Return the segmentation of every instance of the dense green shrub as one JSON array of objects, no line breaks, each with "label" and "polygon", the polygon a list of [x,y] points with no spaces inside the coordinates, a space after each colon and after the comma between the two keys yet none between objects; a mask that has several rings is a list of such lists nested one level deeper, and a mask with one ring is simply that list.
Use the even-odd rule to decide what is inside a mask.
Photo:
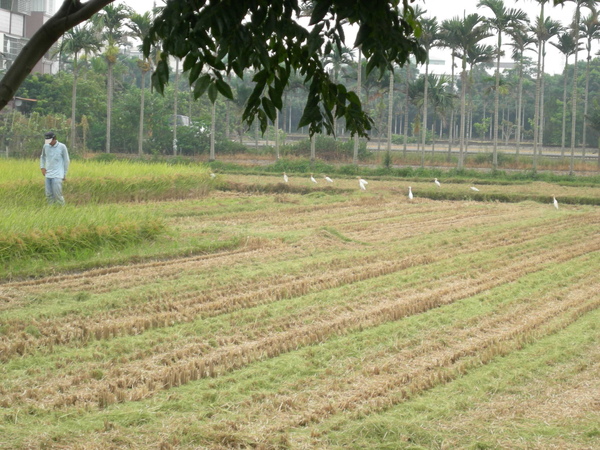
[{"label": "dense green shrub", "polygon": [[219,139],[215,144],[215,154],[231,154],[244,153],[248,150],[246,146],[238,142],[225,139]]}]

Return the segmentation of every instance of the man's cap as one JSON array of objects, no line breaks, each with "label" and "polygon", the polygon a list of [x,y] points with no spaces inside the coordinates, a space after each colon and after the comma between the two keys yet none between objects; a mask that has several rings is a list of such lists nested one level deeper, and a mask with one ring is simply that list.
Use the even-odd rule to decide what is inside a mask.
[{"label": "man's cap", "polygon": [[45,140],[46,139],[52,139],[56,137],[55,133],[51,131],[44,133]]}]

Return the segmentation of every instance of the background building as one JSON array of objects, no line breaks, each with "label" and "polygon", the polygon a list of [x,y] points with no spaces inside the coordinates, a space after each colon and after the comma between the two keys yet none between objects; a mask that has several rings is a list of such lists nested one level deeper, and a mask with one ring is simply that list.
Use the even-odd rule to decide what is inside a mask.
[{"label": "background building", "polygon": [[[51,17],[55,9],[55,0],[0,0],[0,71],[9,68],[22,48],[39,28]],[[53,56],[55,51],[54,46],[36,65],[32,71],[45,74],[57,73],[58,64]]]}]

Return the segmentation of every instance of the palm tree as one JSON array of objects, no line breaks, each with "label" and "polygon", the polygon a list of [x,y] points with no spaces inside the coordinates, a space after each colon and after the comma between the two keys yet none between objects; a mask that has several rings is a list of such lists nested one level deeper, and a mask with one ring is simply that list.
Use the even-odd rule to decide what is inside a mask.
[{"label": "palm tree", "polygon": [[600,25],[598,22],[598,13],[592,5],[590,14],[582,20],[581,27],[581,35],[585,38],[587,54],[586,71],[585,79],[584,102],[583,133],[582,134],[582,157],[585,157],[586,151],[586,140],[587,120],[589,96],[589,85],[590,71],[591,53],[592,41],[596,40],[600,38]]},{"label": "palm tree", "polygon": [[[356,93],[362,103],[361,95],[362,89],[362,48],[360,45],[358,48],[357,77],[357,83],[356,88],[357,92]],[[354,135],[353,160],[353,164],[358,166],[358,156],[359,142],[359,138],[358,134]]]},{"label": "palm tree", "polygon": [[[456,93],[455,66],[455,58],[458,56],[457,51],[459,47],[459,43],[458,39],[460,36],[459,32],[452,30],[458,25],[458,21],[450,21],[446,20],[442,22],[439,33],[440,35],[440,45],[450,49],[451,51],[451,81],[449,87],[452,93]],[[456,107],[452,107],[449,125],[448,142],[448,154],[447,158],[450,162],[453,142],[455,138],[454,134],[455,112]]]},{"label": "palm tree", "polygon": [[71,113],[71,137],[70,139],[72,151],[76,149],[76,115],[77,93],[77,86],[79,70],[78,59],[79,52],[83,52],[85,56],[100,50],[101,44],[92,29],[87,25],[83,25],[72,28],[66,32],[59,51],[73,54],[73,79]]},{"label": "palm tree", "polygon": [[[486,45],[478,44],[469,48],[467,55],[467,62],[469,66],[467,81],[467,95],[469,99],[467,102],[468,106],[468,110],[466,114],[472,120],[474,104],[472,90],[471,88],[473,84],[473,74],[475,66],[480,65],[488,65],[494,60],[495,50],[491,45]],[[505,90],[501,84],[498,88],[499,92],[504,94]],[[468,140],[465,136],[465,148],[468,148]],[[471,125],[469,124],[466,129],[471,130]],[[495,84],[492,90],[496,91]],[[471,136],[470,132],[466,135]]]},{"label": "palm tree", "polygon": [[393,108],[394,88],[394,76],[395,74],[393,70],[390,70],[389,76],[388,99],[388,112],[387,135],[387,151],[389,152],[391,151],[392,133]]},{"label": "palm tree", "polygon": [[[138,60],[137,64],[142,74],[141,83],[140,117],[139,127],[138,148],[138,154],[142,156],[143,150],[144,112],[145,102],[145,82],[147,73],[151,70],[151,61],[146,58]],[[146,12],[143,14],[134,13],[130,16],[130,21],[127,25],[132,32],[132,36],[142,41],[149,31],[151,22],[150,12]]]},{"label": "palm tree", "polygon": [[[596,98],[593,103],[592,108],[587,118],[589,126],[597,132],[600,132],[600,105]],[[598,154],[597,165],[599,171],[600,169],[600,147],[598,150]]]},{"label": "palm tree", "polygon": [[216,157],[215,156],[215,150],[216,128],[216,98],[215,101],[212,101],[211,110],[211,121],[210,136],[209,159],[210,162],[215,161]]},{"label": "palm tree", "polygon": [[102,34],[102,40],[106,43],[106,47],[104,55],[108,65],[107,86],[107,104],[106,145],[106,152],[110,154],[111,134],[112,102],[114,89],[113,70],[115,64],[119,53],[119,45],[123,44],[128,34],[123,29],[124,22],[132,15],[132,10],[124,5],[120,4],[118,5],[108,5],[101,10],[95,17],[94,21],[99,30]]},{"label": "palm tree", "polygon": [[518,62],[518,81],[517,104],[517,109],[516,120],[517,124],[515,137],[516,141],[516,155],[518,159],[520,149],[521,139],[522,108],[523,86],[523,78],[524,52],[528,49],[529,45],[533,44],[535,41],[533,37],[520,27],[508,29],[507,33],[511,36],[512,40],[511,45],[513,49],[512,58]]},{"label": "palm tree", "polygon": [[[408,136],[409,122],[409,93],[410,81],[413,75],[416,77],[418,74],[412,74],[411,71],[410,59],[407,59],[404,66],[405,68],[405,89],[404,96],[403,119],[404,124],[403,141],[403,156],[406,157]],[[412,17],[416,20],[420,20],[424,15],[427,12],[417,4],[413,9],[413,13]]]},{"label": "palm tree", "polygon": [[[541,78],[539,103],[538,138],[538,150],[537,154],[541,155],[543,146],[544,129],[545,119],[545,103],[544,99],[545,95],[545,69],[546,43],[552,38],[560,33],[563,29],[561,23],[548,17],[547,17],[541,22],[537,18],[536,21],[535,26],[532,30],[534,34],[538,37],[538,41],[541,42]],[[535,154],[534,156],[534,161],[537,161]]]},{"label": "palm tree", "polygon": [[475,13],[471,13],[462,19],[456,17],[445,22],[446,26],[445,29],[452,35],[452,39],[456,44],[456,54],[462,59],[461,70],[461,95],[460,106],[461,110],[460,129],[460,150],[458,164],[458,168],[462,169],[464,165],[465,137],[466,127],[466,103],[467,81],[467,64],[469,52],[482,40],[490,36],[488,29],[482,17]]},{"label": "palm tree", "polygon": [[[324,66],[329,66],[332,78],[338,84],[341,73],[347,65],[353,62],[353,56],[352,51],[349,47],[343,46],[340,48],[334,45],[333,51],[324,58]],[[334,113],[333,128],[334,132],[337,136],[337,118]]]},{"label": "palm tree", "polygon": [[177,138],[178,116],[178,106],[179,84],[179,65],[180,59],[175,56],[175,76],[173,88],[174,92],[173,115],[173,155],[176,156],[177,154]]},{"label": "palm tree", "polygon": [[[577,92],[578,62],[578,45],[574,54],[575,59],[574,64],[573,85],[571,94],[572,100],[571,133],[571,148],[570,171],[571,176],[574,170],[574,155],[575,143],[576,121]],[[596,0],[564,0],[567,1],[572,1],[576,4],[573,25],[573,34],[577,42],[579,44],[580,32],[580,21],[581,7],[584,6],[593,9]]]},{"label": "palm tree", "polygon": [[[432,105],[434,111],[434,115],[438,117],[443,125],[445,124],[448,111],[452,110],[454,106],[454,101],[456,98],[456,94],[447,88],[451,81],[445,76],[438,76],[434,75],[429,77],[429,101]],[[435,146],[435,140],[436,130],[435,132],[435,125],[433,130],[432,155],[434,154]]]},{"label": "palm tree", "polygon": [[[537,155],[539,132],[540,105],[542,72],[542,57],[543,53],[542,46],[542,40],[541,33],[537,33],[535,27],[531,29],[537,38],[537,58],[536,81],[534,112],[534,121],[533,126],[534,130],[533,137],[533,170],[537,170]],[[550,0],[536,0],[540,5],[540,14],[536,22],[537,25],[542,24],[544,20],[544,5]]]},{"label": "palm tree", "polygon": [[419,75],[416,79],[409,83],[408,96],[410,102],[420,110],[422,110],[425,102],[424,98],[425,88],[424,90],[425,79],[424,75]]},{"label": "palm tree", "polygon": [[234,130],[238,136],[241,145],[243,142],[243,137],[248,128],[245,122],[241,119],[246,102],[252,92],[253,88],[249,80],[236,77],[232,77],[232,88],[234,88],[234,98],[232,102],[234,113],[234,121],[235,123]]},{"label": "palm tree", "polygon": [[[437,44],[439,36],[439,26],[436,18],[426,18],[421,21],[422,32],[419,41],[422,46],[428,53]],[[425,63],[424,88],[423,98],[424,100],[423,106],[422,129],[422,146],[421,167],[424,167],[425,144],[427,132],[428,87],[429,55]]]},{"label": "palm tree", "polygon": [[570,31],[565,30],[558,35],[558,43],[550,43],[555,47],[565,56],[565,63],[563,73],[563,109],[562,122],[561,145],[561,157],[564,157],[566,134],[566,123],[567,101],[567,84],[568,72],[567,74],[569,56],[573,55],[576,51],[577,43],[573,35]]},{"label": "palm tree", "polygon": [[403,129],[404,128],[402,132],[403,136],[403,156],[406,157],[409,128],[409,91],[412,80],[413,82],[418,76],[418,70],[410,65],[411,64],[406,63],[405,65],[403,105],[402,109],[403,125]]},{"label": "palm tree", "polygon": [[493,160],[493,170],[497,169],[497,152],[498,140],[499,118],[499,96],[500,74],[500,61],[502,41],[502,33],[504,33],[510,28],[515,28],[522,27],[524,23],[528,21],[527,15],[521,9],[507,9],[502,0],[479,0],[478,7],[485,7],[491,10],[493,17],[485,19],[486,24],[497,32],[496,62],[495,85],[495,102],[494,125]]}]

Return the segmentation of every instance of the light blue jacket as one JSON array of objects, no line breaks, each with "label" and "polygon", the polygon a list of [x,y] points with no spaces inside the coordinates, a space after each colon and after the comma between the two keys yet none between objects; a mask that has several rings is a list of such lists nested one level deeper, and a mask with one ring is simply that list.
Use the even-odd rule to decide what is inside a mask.
[{"label": "light blue jacket", "polygon": [[55,178],[64,179],[66,176],[70,162],[68,151],[66,146],[59,142],[52,146],[49,144],[44,144],[40,160],[40,169],[46,169],[46,178]]}]

